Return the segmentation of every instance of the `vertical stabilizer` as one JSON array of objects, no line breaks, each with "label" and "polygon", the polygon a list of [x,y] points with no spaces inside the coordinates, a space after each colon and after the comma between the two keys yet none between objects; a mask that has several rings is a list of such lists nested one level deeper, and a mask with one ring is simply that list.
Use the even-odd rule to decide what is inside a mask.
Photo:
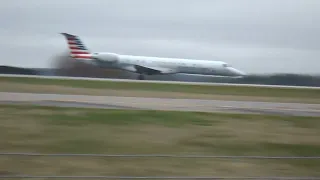
[{"label": "vertical stabilizer", "polygon": [[91,59],[92,56],[89,50],[80,39],[79,37],[71,34],[65,33],[60,33],[66,38],[68,45],[68,47],[70,51],[70,56],[75,59]]}]

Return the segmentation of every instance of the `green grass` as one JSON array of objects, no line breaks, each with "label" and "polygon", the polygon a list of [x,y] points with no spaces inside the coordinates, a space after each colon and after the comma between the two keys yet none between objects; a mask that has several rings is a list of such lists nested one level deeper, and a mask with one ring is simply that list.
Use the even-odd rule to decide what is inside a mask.
[{"label": "green grass", "polygon": [[[201,154],[224,155],[255,155],[278,156],[320,156],[320,117],[307,117],[231,114],[182,112],[148,111],[87,109],[30,106],[2,105],[0,109],[0,146],[2,152],[72,153],[77,153],[142,154],[147,153],[158,154]],[[239,159],[186,159],[146,158],[100,158],[78,157],[10,157],[0,156],[0,171],[16,173],[46,175],[51,174],[74,175],[109,175],[160,176],[170,175],[181,176],[286,176],[320,176],[320,160],[265,160],[253,159],[249,160]]]},{"label": "green grass", "polygon": [[180,97],[212,99],[224,99],[247,100],[280,101],[320,103],[320,90],[314,89],[294,89],[278,88],[256,87],[238,87],[234,86],[229,87],[216,85],[214,86],[188,85],[165,84],[147,83],[112,82],[77,80],[66,80],[48,79],[28,78],[0,77],[0,91],[25,92],[61,93],[86,94],[109,95],[140,96],[157,96],[161,97],[165,96],[172,97]]}]

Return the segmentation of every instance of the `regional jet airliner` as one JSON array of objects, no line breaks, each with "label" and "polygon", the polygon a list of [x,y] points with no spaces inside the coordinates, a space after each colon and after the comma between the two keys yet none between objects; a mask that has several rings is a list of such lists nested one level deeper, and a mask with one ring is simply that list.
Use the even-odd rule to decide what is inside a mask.
[{"label": "regional jet airliner", "polygon": [[86,63],[102,67],[115,68],[132,72],[139,74],[138,79],[143,80],[145,75],[173,74],[178,73],[200,75],[222,76],[235,77],[241,77],[245,75],[245,73],[233,67],[227,63],[220,61],[207,60],[187,59],[176,58],[158,57],[139,56],[127,55],[120,54],[108,52],[91,52],[84,44],[78,36],[67,33],[60,33],[65,37],[67,41],[70,52],[70,56],[73,58]]}]

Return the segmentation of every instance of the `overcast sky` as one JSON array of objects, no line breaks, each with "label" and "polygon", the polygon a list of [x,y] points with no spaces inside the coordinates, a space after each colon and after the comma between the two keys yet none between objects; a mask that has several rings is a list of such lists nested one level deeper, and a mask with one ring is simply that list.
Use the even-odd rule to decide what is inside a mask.
[{"label": "overcast sky", "polygon": [[135,55],[188,58],[197,59],[220,60],[229,63],[233,66],[248,73],[272,73],[276,72],[293,73],[320,73],[320,0],[112,0],[57,0],[53,1],[37,0],[11,0],[9,1],[0,1],[0,37],[1,64],[8,65],[31,67],[49,67],[53,56],[58,53],[62,53],[67,49],[66,40],[58,33],[66,32],[78,35],[92,51],[105,51]]}]

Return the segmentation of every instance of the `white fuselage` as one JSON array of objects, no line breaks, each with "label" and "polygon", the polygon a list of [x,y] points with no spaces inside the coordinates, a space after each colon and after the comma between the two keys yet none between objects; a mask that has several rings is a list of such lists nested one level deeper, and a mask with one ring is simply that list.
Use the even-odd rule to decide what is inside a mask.
[{"label": "white fuselage", "polygon": [[141,56],[123,55],[107,52],[101,52],[91,53],[78,36],[67,33],[60,33],[66,38],[70,52],[71,57],[83,62],[99,66],[100,67],[110,67],[124,70],[140,74],[139,75],[139,79],[143,79],[143,75],[171,74],[181,73],[188,74],[206,75],[221,76],[244,76],[244,73],[232,67],[226,63],[221,61],[197,60],[176,58],[152,57]]},{"label": "white fuselage", "polygon": [[[149,57],[143,56],[122,55],[109,53],[94,53],[93,56],[96,59],[95,64],[100,66],[107,67],[111,67],[129,71],[142,74],[147,74],[151,75],[156,74],[173,74],[177,73],[192,74],[202,75],[223,76],[244,76],[244,73],[232,67],[226,63],[221,61],[197,60],[188,59],[172,58]],[[142,69],[137,68],[137,66],[141,66]],[[153,71],[157,69],[159,71]]]}]

